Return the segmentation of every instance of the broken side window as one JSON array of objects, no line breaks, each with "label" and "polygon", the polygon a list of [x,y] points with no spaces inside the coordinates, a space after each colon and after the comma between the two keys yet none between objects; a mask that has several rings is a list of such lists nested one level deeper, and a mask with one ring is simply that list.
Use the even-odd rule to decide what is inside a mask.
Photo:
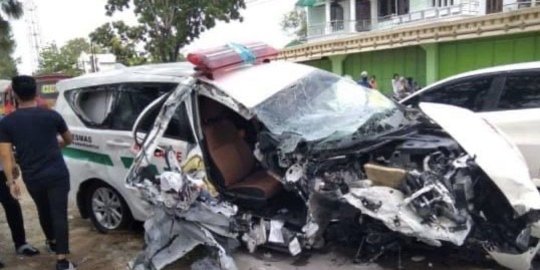
[{"label": "broken side window", "polygon": [[66,92],[66,99],[76,114],[87,127],[120,130],[131,130],[135,121],[140,113],[153,101],[165,93],[173,90],[176,84],[170,83],[127,83],[123,84],[115,84],[98,86],[72,90]]},{"label": "broken side window", "polygon": [[[178,106],[164,134],[164,137],[188,142],[193,143],[195,142],[189,121],[186,107],[184,102]],[[163,104],[162,104],[151,109],[141,121],[139,132],[148,133],[151,129],[154,123]]]},{"label": "broken side window", "polygon": [[132,130],[134,123],[142,111],[152,102],[164,94],[171,91],[175,88],[176,84],[172,83],[127,83],[121,85],[116,93],[110,121],[110,128],[117,130],[124,130],[128,131]]},{"label": "broken side window", "polygon": [[114,89],[118,88],[118,85],[107,85],[103,86],[99,86],[81,89],[72,90],[65,92],[66,99],[76,114],[86,126],[96,128],[106,128],[106,120],[111,111],[112,106]]}]

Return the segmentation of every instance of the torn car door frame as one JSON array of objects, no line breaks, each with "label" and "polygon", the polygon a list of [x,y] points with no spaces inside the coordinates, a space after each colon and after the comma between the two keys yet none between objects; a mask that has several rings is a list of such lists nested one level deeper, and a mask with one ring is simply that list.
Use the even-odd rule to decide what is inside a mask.
[{"label": "torn car door frame", "polygon": [[[205,147],[200,143],[205,140],[202,131],[197,101],[199,96],[207,96],[234,110],[245,118],[249,119],[254,115],[252,111],[248,109],[220,90],[219,87],[204,78],[194,77],[188,77],[182,81],[176,89],[166,99],[155,122],[153,128],[146,136],[141,150],[137,156],[129,172],[126,180],[127,184],[133,186],[135,179],[141,179],[142,168],[149,165],[155,149],[159,147],[158,142],[163,135],[177,107],[181,104],[185,102],[188,112],[188,118],[199,150],[204,150]],[[515,212],[515,216],[520,216],[532,210],[538,210],[539,194],[531,192],[533,186],[526,183],[527,177],[521,179],[489,179],[496,184],[503,192],[514,187],[524,187],[527,194],[532,198],[532,202],[520,201],[518,194],[502,192],[503,193]],[[242,238],[247,244],[251,252],[256,246],[267,243],[266,233],[269,226],[283,228],[276,225],[275,219],[267,220],[260,219],[260,222],[253,227],[243,231],[237,231],[243,233]],[[440,243],[432,240],[437,239],[453,243],[460,246],[468,235],[471,224],[470,220],[466,221],[467,226],[461,235],[455,236],[448,236],[442,235],[423,239],[421,236],[422,227],[416,225],[422,222],[413,219],[410,225],[420,229],[416,230],[413,228],[411,233],[403,233],[416,238],[434,246],[439,246]],[[370,199],[366,206],[365,201],[369,194],[361,194],[362,192],[366,193],[370,193],[369,189],[376,190],[381,188],[369,187],[362,190],[358,190],[340,198],[338,195],[336,199],[349,204],[366,213],[370,210]],[[320,228],[313,229],[313,225],[319,225],[310,221],[310,212],[303,228],[296,236],[302,236],[305,244],[310,242],[309,240]],[[504,253],[497,250],[485,247],[486,252],[494,254],[493,258],[503,265],[507,266],[511,265],[504,256],[497,256],[497,251],[508,257],[521,256],[520,254],[514,254]],[[299,245],[296,237],[288,244],[295,243],[289,246],[290,253],[294,255],[300,252],[303,247]],[[409,207],[405,204],[401,205],[402,198],[398,198],[397,190],[382,190],[385,192],[395,192],[396,199],[398,207]],[[251,218],[238,217],[229,215],[231,223],[238,221],[245,221]],[[301,178],[305,179],[310,176],[304,173],[304,166],[298,165],[301,169],[297,181]],[[289,179],[285,178],[280,180],[284,186],[294,184],[293,178]],[[185,174],[179,164],[174,164],[173,170],[180,174]],[[447,126],[443,123],[437,123],[441,126],[453,137],[456,136],[450,131],[455,131],[452,127],[447,131]],[[418,219],[412,211],[406,212],[402,213],[404,218],[412,217]],[[536,252],[540,246],[540,242],[533,247],[529,247],[527,253],[532,252]],[[469,150],[469,159],[475,160],[476,152]],[[538,237],[537,230],[537,222],[533,228],[531,235]],[[208,225],[201,220],[197,221],[197,224],[208,229]],[[384,216],[377,214],[373,214],[372,217],[384,220]],[[199,153],[203,160],[207,159],[208,155],[204,153]],[[458,143],[463,144],[458,135],[454,140]],[[455,163],[456,168],[460,166],[465,166],[465,162],[462,163]],[[316,209],[307,204],[308,212]],[[210,167],[204,167],[205,172],[209,174]],[[360,201],[354,197],[355,193],[359,197],[364,197]],[[322,182],[324,179],[314,179],[310,178],[310,180]],[[399,231],[391,226],[386,225],[390,230]],[[430,190],[419,189],[425,193],[430,192]],[[181,213],[181,216],[185,217],[187,213]],[[433,185],[434,191],[439,186]],[[467,145],[460,145],[466,149],[467,151]],[[442,122],[437,119],[431,119],[437,122]],[[217,203],[213,207],[220,208]],[[393,208],[389,212],[396,212]],[[450,200],[444,198],[440,201]],[[134,130],[134,136],[136,136],[136,130]],[[219,210],[213,210],[220,214]],[[519,157],[516,162],[520,162]],[[350,190],[354,191],[354,187]],[[441,195],[445,195],[444,191]],[[389,217],[387,221],[391,221]],[[264,223],[268,220],[268,224]],[[270,232],[273,228],[269,228]],[[317,194],[316,191],[312,194]]]}]

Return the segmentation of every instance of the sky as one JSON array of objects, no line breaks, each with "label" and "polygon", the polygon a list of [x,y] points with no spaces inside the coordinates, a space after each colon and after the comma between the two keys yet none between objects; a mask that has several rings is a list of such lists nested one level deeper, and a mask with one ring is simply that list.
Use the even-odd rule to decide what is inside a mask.
[{"label": "sky", "polygon": [[[213,28],[201,34],[200,38],[181,50],[185,52],[193,49],[210,47],[231,42],[262,41],[279,48],[287,44],[292,38],[281,30],[280,23],[282,16],[286,13],[294,9],[295,0],[247,0],[247,8],[241,12],[245,20],[241,23],[236,21],[228,23],[220,22]],[[117,13],[112,17],[106,16],[104,6],[107,0],[33,0],[37,7],[38,20],[41,30],[42,46],[54,42],[60,46],[70,39],[81,37],[86,37],[96,28],[109,21],[123,20],[129,24],[137,23],[134,15],[129,11]],[[30,74],[34,69],[31,59],[31,49],[29,45],[27,25],[24,18],[12,22],[13,30],[17,46],[14,57],[22,59],[18,67],[20,74]],[[20,0],[24,2],[29,0]]]}]

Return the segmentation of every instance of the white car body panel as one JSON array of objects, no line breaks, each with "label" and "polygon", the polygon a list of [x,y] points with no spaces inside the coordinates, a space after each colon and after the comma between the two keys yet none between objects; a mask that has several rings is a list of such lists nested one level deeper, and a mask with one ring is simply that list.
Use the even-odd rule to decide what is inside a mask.
[{"label": "white car body panel", "polygon": [[536,108],[534,109],[526,109],[478,113],[484,118],[495,125],[508,135],[518,147],[525,159],[529,168],[532,178],[540,178],[540,108]]},{"label": "white car body panel", "polygon": [[476,157],[475,161],[494,182],[502,192],[518,215],[522,215],[531,210],[540,210],[540,195],[536,187],[532,181],[523,157],[515,145],[501,134],[499,130],[474,113],[466,109],[448,105],[429,103],[420,103],[420,109],[434,121],[438,124],[449,134],[472,156]]},{"label": "white car body panel", "polygon": [[[540,108],[530,109],[504,110],[485,112],[478,113],[484,118],[494,124],[509,136],[509,137],[519,148],[526,160],[530,173],[533,178],[540,178]],[[502,73],[510,71],[512,72],[521,71],[536,70],[540,69],[540,60],[534,62],[530,62],[498,66],[481,69],[463,73],[443,79],[424,88],[410,95],[399,101],[402,104],[407,104],[411,100],[442,85],[455,81],[460,81],[473,76]]]},{"label": "white car body panel", "polygon": [[179,83],[183,77],[192,75],[194,74],[193,65],[185,62],[180,63],[164,64],[157,64],[140,66],[124,68],[102,72],[88,74],[70,79],[62,80],[57,83],[57,88],[60,94],[67,90],[68,90],[107,84],[138,82],[174,82]]},{"label": "white car body panel", "polygon": [[[232,70],[233,71],[217,72],[214,76],[214,80],[205,80],[210,83],[247,108],[252,108],[261,103],[276,93],[284,89],[288,86],[307,74],[318,69],[305,65],[286,62],[274,62],[271,64],[265,64]],[[253,87],[255,81],[258,87]]]},{"label": "white car body panel", "polygon": [[[129,208],[134,219],[141,221],[146,220],[150,214],[150,209],[146,203],[139,198],[125,186],[125,177],[129,168],[128,161],[135,157],[133,146],[132,131],[109,130],[89,128],[80,120],[66,100],[64,95],[66,91],[100,85],[120,83],[138,82],[177,83],[181,82],[182,78],[193,73],[193,65],[186,63],[174,63],[125,68],[105,72],[95,73],[61,81],[57,85],[59,96],[55,108],[64,118],[69,128],[73,134],[91,138],[91,145],[78,144],[77,140],[66,150],[79,156],[75,159],[64,154],[65,160],[71,175],[71,186],[70,197],[75,198],[84,182],[94,179],[98,179],[110,185],[122,196]],[[164,138],[163,144],[173,146],[174,150],[179,153],[182,158],[187,154],[187,143],[182,141]],[[155,165],[160,170],[164,169],[165,163],[163,158],[159,158]],[[100,156],[92,159],[90,156]]]},{"label": "white car body panel", "polygon": [[404,104],[409,100],[416,96],[421,95],[425,92],[429,91],[432,89],[452,81],[459,80],[469,77],[474,76],[486,74],[492,74],[505,72],[510,71],[515,71],[535,69],[540,69],[540,61],[533,62],[519,63],[517,64],[503,65],[492,67],[461,73],[436,82],[428,86],[421,89],[413,94],[406,97],[398,102]]}]

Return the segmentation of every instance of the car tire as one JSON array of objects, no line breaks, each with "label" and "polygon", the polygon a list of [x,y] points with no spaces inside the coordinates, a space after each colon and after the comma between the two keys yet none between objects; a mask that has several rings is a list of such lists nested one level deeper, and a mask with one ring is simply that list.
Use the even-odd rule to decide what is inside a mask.
[{"label": "car tire", "polygon": [[133,222],[133,218],[129,208],[123,198],[115,189],[108,185],[103,183],[99,183],[90,187],[87,192],[85,202],[89,215],[91,221],[97,230],[102,233],[107,233],[125,229]]}]

